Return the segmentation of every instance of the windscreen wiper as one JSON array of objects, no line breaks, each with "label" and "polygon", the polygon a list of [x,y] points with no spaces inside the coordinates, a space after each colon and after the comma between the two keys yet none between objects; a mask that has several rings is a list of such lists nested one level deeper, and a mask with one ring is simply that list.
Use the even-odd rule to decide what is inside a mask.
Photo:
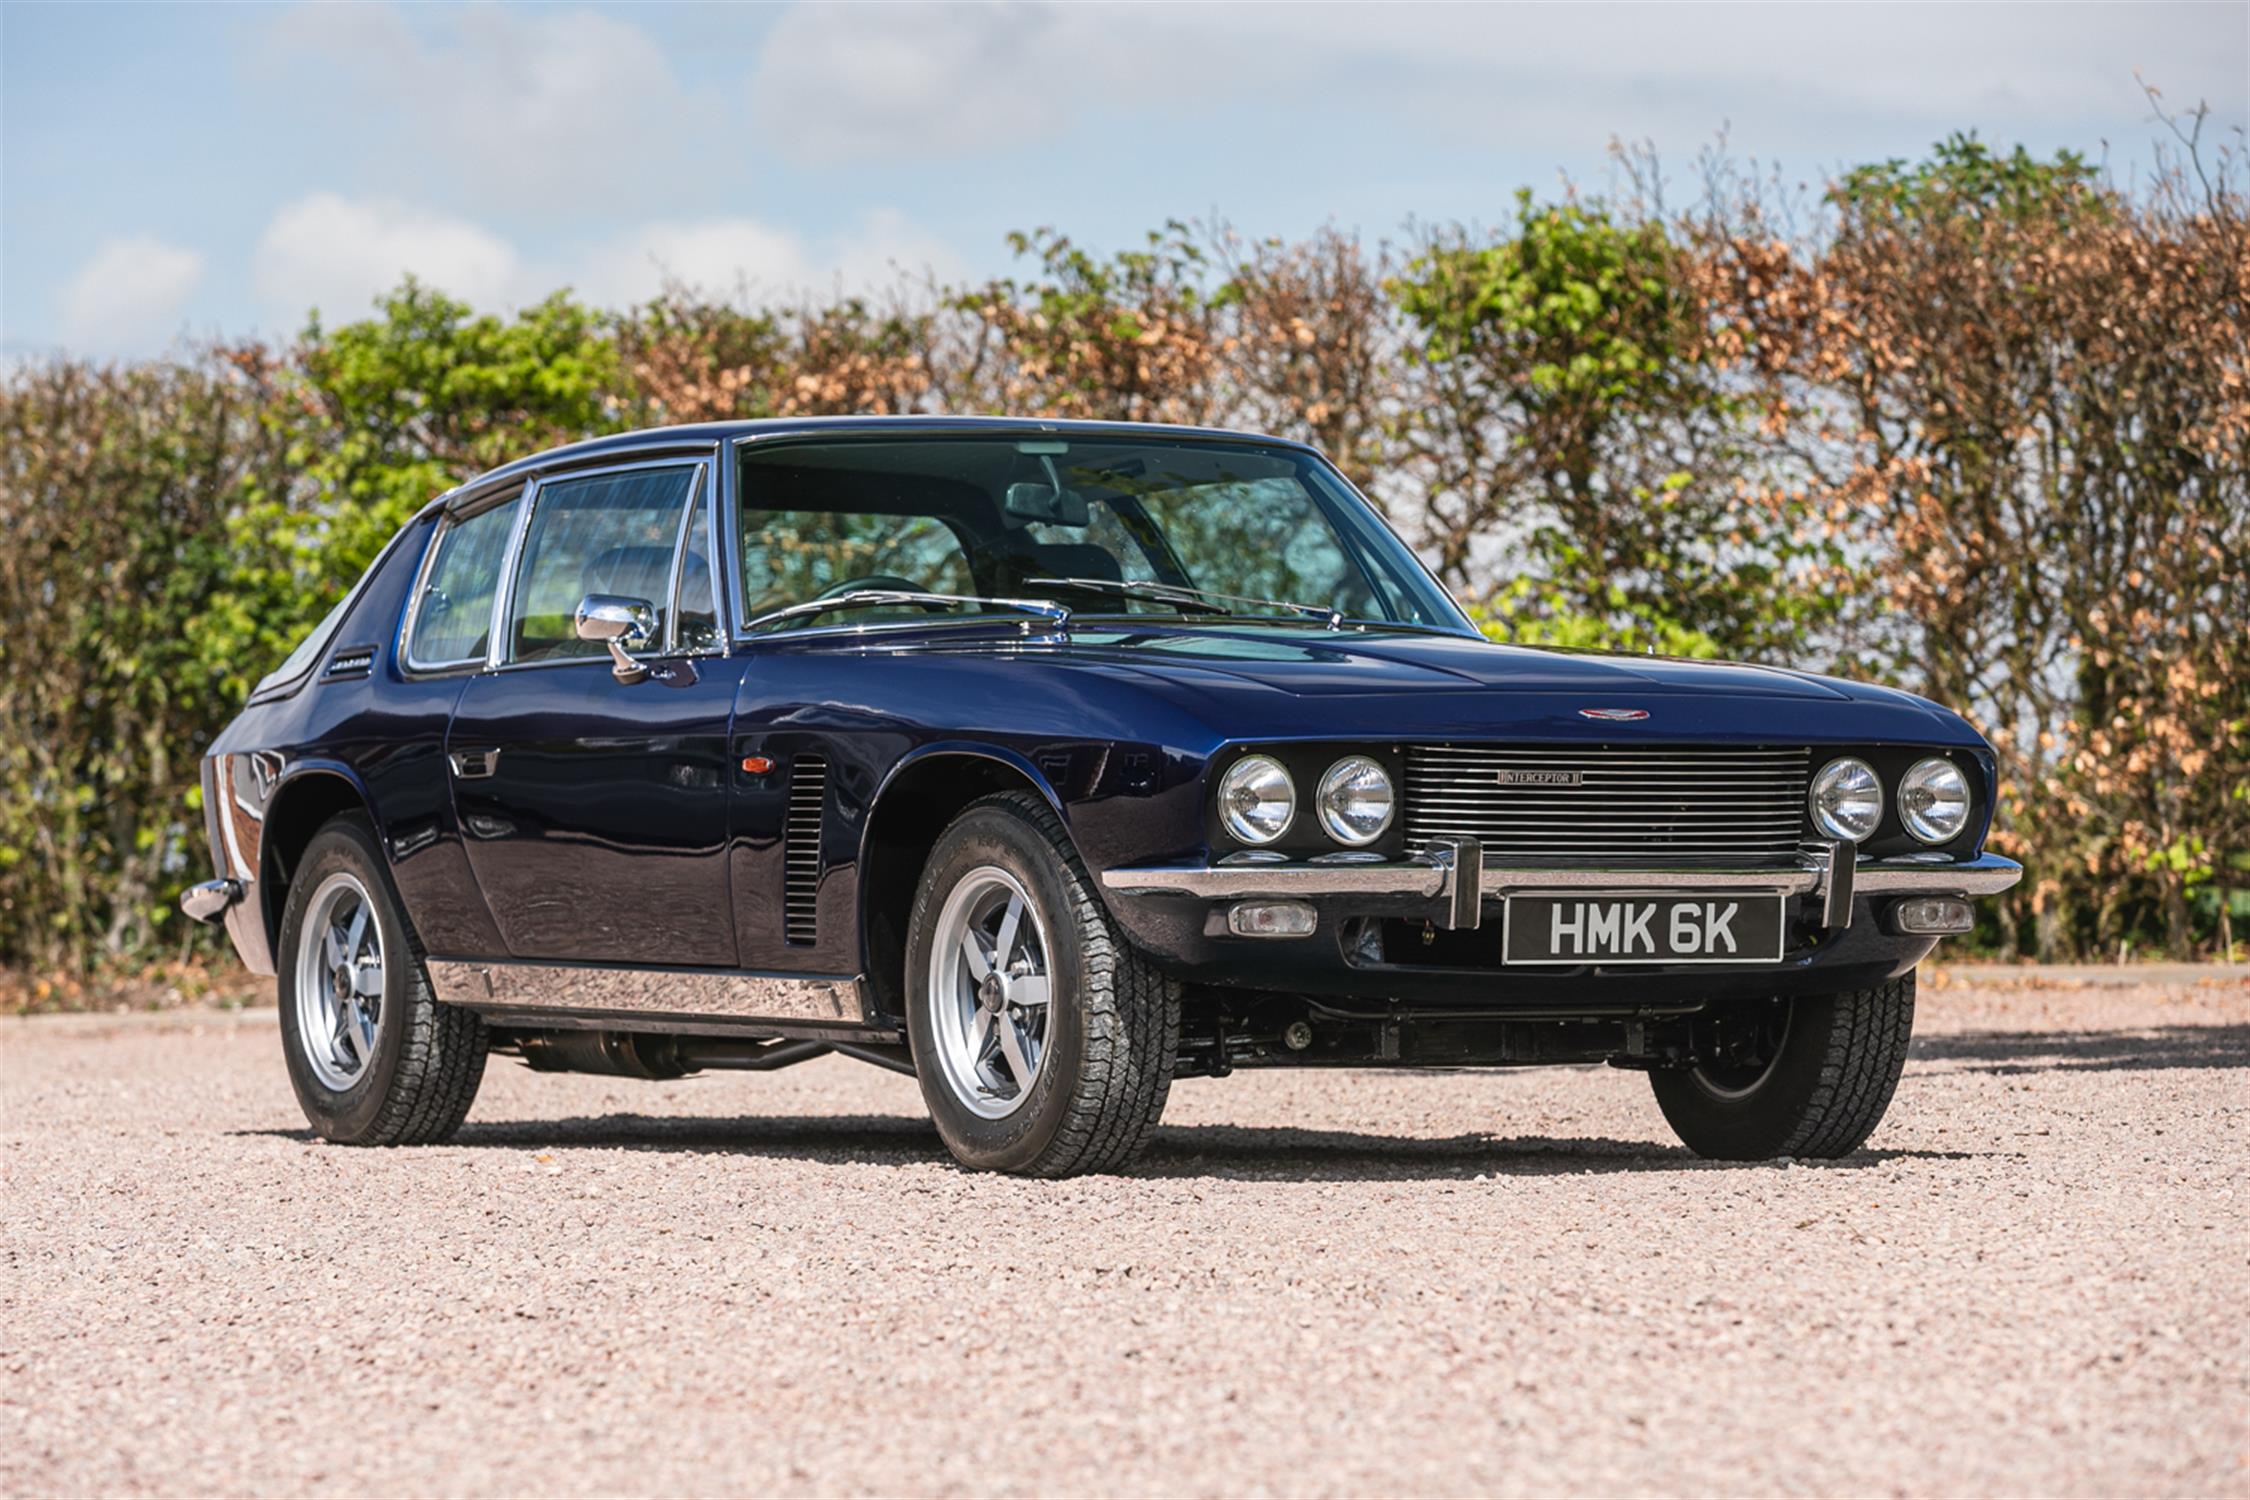
[{"label": "windscreen wiper", "polygon": [[902,605],[922,606],[934,609],[970,605],[996,607],[1044,617],[1059,627],[1067,624],[1071,610],[1055,601],[883,589],[857,589],[768,611],[743,623],[744,632],[791,619],[806,618],[837,610]]},{"label": "windscreen wiper", "polygon": [[1059,586],[1115,593],[1122,597],[1141,598],[1201,609],[1207,613],[1224,616],[1240,613],[1234,606],[1249,606],[1287,612],[1323,621],[1329,630],[1341,630],[1346,618],[1340,610],[1318,605],[1231,595],[1187,586],[1142,580],[1114,580],[1071,577],[1037,577],[1024,580],[1025,586]]}]

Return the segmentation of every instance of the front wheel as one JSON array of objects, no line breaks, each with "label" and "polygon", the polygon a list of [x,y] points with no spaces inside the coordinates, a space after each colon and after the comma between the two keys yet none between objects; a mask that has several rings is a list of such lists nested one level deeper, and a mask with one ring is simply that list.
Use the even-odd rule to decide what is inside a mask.
[{"label": "front wheel", "polygon": [[1166,1101],[1178,1042],[1180,991],[1116,930],[1054,812],[1034,795],[1011,792],[975,803],[942,834],[928,859],[910,918],[905,979],[909,1034],[922,1091],[946,1147],[966,1166],[1048,1177],[1117,1169],[1132,1160],[1153,1134]]},{"label": "front wheel", "polygon": [[1690,1067],[1651,1072],[1650,1077],[1658,1105],[1682,1142],[1702,1157],[1726,1160],[1764,1160],[1777,1157],[1838,1158],[1856,1151],[1874,1131],[1889,1105],[1907,1057],[1915,1002],[1915,977],[1912,972],[1872,989],[1729,1009],[1698,1022],[1698,1060]]}]

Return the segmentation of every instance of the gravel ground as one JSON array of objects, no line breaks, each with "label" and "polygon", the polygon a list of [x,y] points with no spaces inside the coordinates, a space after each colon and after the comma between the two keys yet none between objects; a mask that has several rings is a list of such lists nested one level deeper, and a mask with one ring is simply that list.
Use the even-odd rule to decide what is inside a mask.
[{"label": "gravel ground", "polygon": [[941,1154],[910,1080],[831,1058],[780,1074],[654,1085],[492,1068],[469,1126],[446,1148],[356,1152],[310,1141],[286,1084],[270,1015],[44,1018],[1,1023],[0,1489],[9,1494],[267,1492],[1914,1492],[2250,1494],[2250,984],[2216,970],[2137,981],[1950,972],[1926,980],[1915,1058],[1872,1149],[1841,1165],[1707,1166],[1675,1148],[1640,1076],[1600,1069],[1457,1074],[1255,1074],[1180,1084],[1156,1152],[1135,1175],[1049,1184],[962,1175]]}]

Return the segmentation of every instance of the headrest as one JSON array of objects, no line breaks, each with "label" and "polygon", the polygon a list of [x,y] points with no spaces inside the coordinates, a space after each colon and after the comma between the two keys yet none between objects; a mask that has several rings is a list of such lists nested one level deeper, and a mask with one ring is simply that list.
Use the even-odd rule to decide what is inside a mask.
[{"label": "headrest", "polygon": [[633,545],[613,548],[594,557],[582,571],[582,592],[608,594],[645,600],[661,606],[668,597],[673,553],[669,547]]}]

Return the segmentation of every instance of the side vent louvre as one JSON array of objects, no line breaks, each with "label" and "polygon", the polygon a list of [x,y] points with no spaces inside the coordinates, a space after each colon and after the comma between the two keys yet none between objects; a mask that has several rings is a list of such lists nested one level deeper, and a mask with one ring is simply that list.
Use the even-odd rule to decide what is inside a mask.
[{"label": "side vent louvre", "polygon": [[825,757],[800,755],[793,760],[784,833],[785,888],[784,893],[784,936],[786,944],[803,946],[815,944],[818,935],[816,902],[827,771]]},{"label": "side vent louvre", "polygon": [[369,675],[375,654],[375,646],[348,646],[339,650],[330,659],[323,673],[323,681],[329,681],[364,678]]}]

